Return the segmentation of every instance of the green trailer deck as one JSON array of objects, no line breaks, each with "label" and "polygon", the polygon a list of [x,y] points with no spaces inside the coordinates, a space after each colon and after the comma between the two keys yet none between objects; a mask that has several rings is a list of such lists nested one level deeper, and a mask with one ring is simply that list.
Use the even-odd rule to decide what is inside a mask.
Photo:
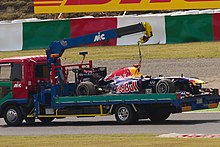
[{"label": "green trailer deck", "polygon": [[[39,104],[39,97],[35,97],[35,108],[33,112],[26,117],[35,117],[35,118],[52,120],[54,118],[62,118],[74,116],[79,117],[90,117],[111,115],[115,115],[116,119],[119,124],[129,124],[133,122],[133,118],[135,120],[142,118],[148,118],[153,121],[157,121],[166,120],[170,114],[175,113],[180,113],[184,111],[189,111],[203,109],[213,108],[217,107],[220,99],[219,95],[217,94],[200,95],[188,97],[181,96],[180,94],[174,93],[158,94],[118,94],[100,95],[78,96],[62,96],[52,97],[51,104],[48,104],[48,107],[44,107],[45,109],[45,114],[38,110],[43,109]],[[126,118],[126,121],[122,120]]]},{"label": "green trailer deck", "polygon": [[55,104],[82,104],[89,103],[87,104],[101,103],[105,103],[126,102],[134,102],[151,101],[149,102],[158,101],[169,101],[176,100],[177,98],[177,94],[173,94],[175,93],[171,94],[132,94],[108,95],[104,95],[86,96],[74,96],[56,97],[54,100]]}]

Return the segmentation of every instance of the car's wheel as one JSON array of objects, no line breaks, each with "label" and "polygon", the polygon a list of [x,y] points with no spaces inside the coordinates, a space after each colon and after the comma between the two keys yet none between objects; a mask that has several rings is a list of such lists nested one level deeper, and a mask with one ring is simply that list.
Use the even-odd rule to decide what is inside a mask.
[{"label": "car's wheel", "polygon": [[168,111],[164,109],[157,109],[150,111],[148,114],[148,118],[153,122],[162,122],[166,120],[170,115],[171,113]]},{"label": "car's wheel", "polygon": [[115,117],[118,123],[121,124],[131,124],[137,122],[138,118],[137,120],[137,115],[134,110],[130,105],[126,105],[125,104],[121,105],[118,105],[115,110]]},{"label": "car's wheel", "polygon": [[16,126],[21,125],[24,118],[19,107],[15,106],[11,106],[13,105],[9,106],[5,109],[4,114],[4,119],[6,123],[10,126]]},{"label": "car's wheel", "polygon": [[91,82],[82,82],[77,86],[76,93],[78,96],[85,95],[93,95],[97,94],[97,91],[94,84]]},{"label": "car's wheel", "polygon": [[49,123],[53,121],[55,119],[52,117],[39,117],[41,118],[37,118],[43,123]]},{"label": "car's wheel", "polygon": [[169,79],[161,79],[156,85],[156,93],[174,93],[175,91],[175,86],[173,82]]}]

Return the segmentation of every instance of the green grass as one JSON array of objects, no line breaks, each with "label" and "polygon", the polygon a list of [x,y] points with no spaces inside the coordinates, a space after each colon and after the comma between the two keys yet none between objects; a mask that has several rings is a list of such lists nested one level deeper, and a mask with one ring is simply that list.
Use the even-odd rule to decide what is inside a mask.
[{"label": "green grass", "polygon": [[176,147],[196,147],[219,146],[220,142],[220,139],[216,138],[217,139],[199,138],[190,138],[186,139],[182,138],[159,138],[155,136],[157,135],[141,134],[136,134],[114,135],[94,135],[90,134],[92,135],[67,135],[39,136],[0,136],[0,146],[5,146],[16,147],[20,146],[25,147],[33,146],[48,147],[64,146],[66,147],[70,146],[81,147],[79,146],[88,147],[99,147],[97,146],[104,147],[111,147],[115,146],[120,147],[133,147],[137,146],[137,147],[141,146],[154,147],[171,147],[169,146]]},{"label": "green grass", "polygon": [[[141,46],[142,53],[143,57],[143,59],[168,59],[191,58],[220,58],[220,42],[200,42],[198,43],[191,43],[179,44],[157,45],[151,45]],[[139,58],[138,53],[138,47],[136,46],[102,46],[98,47],[80,47],[66,50],[64,53],[63,58],[65,58],[69,61],[77,61],[81,59],[81,57],[77,54],[81,51],[88,51],[89,53],[88,58],[94,60],[112,60],[137,59]],[[45,54],[45,50],[28,50],[26,51],[19,51],[5,52],[1,52],[0,57],[0,58],[16,56],[33,55],[40,55]]]}]

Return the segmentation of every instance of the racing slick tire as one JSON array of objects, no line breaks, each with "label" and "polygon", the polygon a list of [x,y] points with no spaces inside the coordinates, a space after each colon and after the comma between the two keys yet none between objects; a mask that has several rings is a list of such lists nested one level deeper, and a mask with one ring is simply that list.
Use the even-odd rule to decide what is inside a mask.
[{"label": "racing slick tire", "polygon": [[134,110],[132,106],[124,104],[120,104],[122,105],[118,105],[115,110],[115,117],[118,124],[122,124],[123,125],[136,123],[138,120],[137,115]]},{"label": "racing slick tire", "polygon": [[173,82],[169,79],[161,79],[156,85],[156,93],[175,93],[175,86]]},{"label": "racing slick tire", "polygon": [[24,118],[21,111],[19,107],[11,105],[12,106],[9,106],[5,109],[4,114],[4,119],[7,124],[7,125],[12,126],[17,126],[21,125],[24,119]]},{"label": "racing slick tire", "polygon": [[97,94],[97,91],[95,85],[91,82],[87,82],[89,81],[85,82],[82,82],[77,86],[76,93],[79,97],[80,96],[85,95],[83,96],[88,95],[93,95]]}]

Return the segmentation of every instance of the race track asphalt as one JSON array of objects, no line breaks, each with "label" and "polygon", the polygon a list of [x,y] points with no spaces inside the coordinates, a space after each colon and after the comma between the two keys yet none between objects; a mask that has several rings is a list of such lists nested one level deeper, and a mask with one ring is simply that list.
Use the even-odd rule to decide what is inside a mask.
[{"label": "race track asphalt", "polygon": [[49,124],[44,124],[37,122],[34,124],[25,124],[25,122],[22,126],[16,127],[9,127],[4,123],[3,119],[0,119],[0,135],[9,135],[28,136],[32,135],[36,136],[41,135],[49,135],[72,134],[137,134],[135,133],[142,134],[156,134],[173,133],[188,134],[186,133],[193,134],[220,134],[220,113],[183,113],[179,114],[174,114],[169,117],[167,121],[158,124],[154,124],[149,120],[142,120],[134,125],[118,125],[115,120],[114,116],[101,117],[89,118],[69,118],[56,120]]}]

